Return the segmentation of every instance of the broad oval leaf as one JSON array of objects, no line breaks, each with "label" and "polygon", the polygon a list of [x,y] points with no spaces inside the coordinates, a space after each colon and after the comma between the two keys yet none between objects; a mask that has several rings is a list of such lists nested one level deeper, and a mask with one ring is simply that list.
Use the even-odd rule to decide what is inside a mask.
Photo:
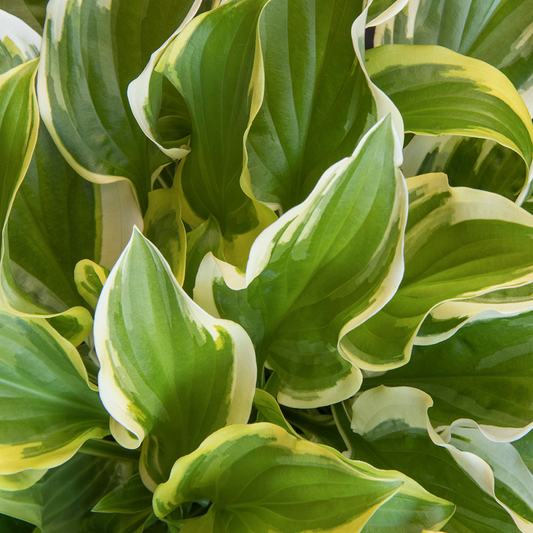
[{"label": "broad oval leaf", "polygon": [[238,425],[222,429],[207,439],[195,452],[178,460],[172,470],[169,480],[158,487],[154,495],[154,508],[157,516],[163,518],[182,503],[199,499],[207,499],[213,502],[208,514],[199,519],[187,521],[181,531],[185,533],[200,531],[207,533],[218,531],[237,531],[259,533],[301,533],[313,530],[328,532],[359,532],[375,511],[396,493],[402,481],[374,479],[341,459],[325,447],[294,438],[278,426],[262,423],[244,426]]},{"label": "broad oval leaf", "polygon": [[251,192],[246,168],[247,156],[245,145],[249,128],[263,98],[263,69],[258,30],[259,18],[267,0],[234,0],[198,17],[186,26],[167,47],[155,68],[175,86],[183,98],[189,111],[192,124],[191,152],[179,167],[175,186],[181,187],[188,207],[181,212],[185,221],[195,227],[211,215],[217,220],[225,240],[224,253],[229,262],[243,266],[246,262],[251,244],[257,235],[277,217],[267,206],[255,201]]},{"label": "broad oval leaf", "polygon": [[281,379],[279,402],[292,407],[315,407],[337,402],[349,397],[357,391],[361,382],[361,372],[345,359],[336,347],[343,335],[378,311],[394,294],[403,274],[402,251],[406,212],[406,188],[394,155],[397,141],[390,117],[386,117],[368,133],[351,157],[342,160],[327,171],[306,201],[289,211],[262,233],[253,246],[246,271],[246,288],[236,291],[227,287],[215,265],[207,260],[197,279],[195,298],[202,306],[243,325],[255,343],[260,369],[266,359]]},{"label": "broad oval leaf", "polygon": [[[145,135],[137,123],[129,107],[126,93],[128,84],[141,73],[150,56],[179,25],[188,12],[193,2],[176,0],[166,2],[135,0],[113,0],[96,5],[92,0],[49,0],[38,83],[40,110],[44,121],[58,147],[67,161],[81,176],[96,183],[109,183],[119,180],[128,180],[133,186],[142,211],[146,210],[148,192],[161,167],[170,162]],[[76,83],[72,84],[72,71],[77,71]]]},{"label": "broad oval leaf", "polygon": [[0,385],[1,403],[0,416],[2,420],[0,436],[0,474],[12,474],[29,468],[44,469],[60,465],[72,457],[84,442],[91,438],[100,438],[109,434],[109,417],[103,408],[97,394],[88,385],[87,373],[80,356],[74,347],[54,331],[45,320],[19,317],[5,312],[0,312],[0,323],[2,379]]},{"label": "broad oval leaf", "polygon": [[166,479],[175,460],[192,451],[212,432],[228,424],[247,422],[250,413],[256,378],[255,358],[252,343],[242,328],[232,322],[213,318],[195,304],[180,287],[161,253],[135,229],[128,245],[107,279],[96,309],[94,334],[96,351],[101,364],[98,380],[101,399],[111,415],[121,426],[113,423],[111,430],[118,442],[127,448],[137,447],[142,442],[141,472],[144,482],[151,488]]},{"label": "broad oval leaf", "polygon": [[405,245],[405,274],[398,290],[392,299],[382,310],[342,339],[341,346],[348,358],[362,368],[370,370],[386,370],[399,367],[408,363],[417,332],[431,309],[445,301],[471,298],[500,289],[524,285],[533,281],[533,266],[531,262],[533,251],[533,217],[512,202],[498,195],[473,189],[449,187],[446,176],[442,174],[432,174],[408,179],[410,205]]},{"label": "broad oval leaf", "polygon": [[381,384],[389,386],[408,386],[420,389],[431,395],[434,403],[429,415],[435,425],[449,425],[457,419],[470,418],[483,425],[521,428],[533,423],[533,407],[531,401],[533,393],[533,312],[515,317],[500,318],[478,322],[466,326],[449,339],[432,346],[415,346],[409,364],[376,377],[370,377],[364,380],[363,387],[369,389]]}]

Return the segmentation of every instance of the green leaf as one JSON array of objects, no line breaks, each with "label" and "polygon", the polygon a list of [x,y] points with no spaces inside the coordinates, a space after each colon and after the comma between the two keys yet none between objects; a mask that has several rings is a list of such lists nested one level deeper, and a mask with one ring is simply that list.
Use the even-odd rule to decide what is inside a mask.
[{"label": "green leaf", "polygon": [[[259,200],[281,205],[283,212],[305,200],[324,172],[334,163],[352,154],[362,136],[382,117],[364,69],[364,60],[356,40],[356,50],[352,41],[351,26],[363,10],[363,0],[320,0],[313,2],[302,0],[273,0],[267,5],[261,19],[261,40],[264,59],[265,95],[260,109],[251,127],[247,145],[252,190]],[[365,12],[357,25],[364,27]]]},{"label": "green leaf", "polygon": [[449,425],[455,420],[462,418],[474,419],[477,423],[493,426],[520,428],[533,424],[533,407],[530,400],[533,394],[533,312],[514,317],[491,319],[467,325],[448,340],[432,346],[415,346],[409,364],[380,376],[364,379],[363,388],[369,389],[378,385],[415,387],[424,391],[432,397],[434,404],[430,412],[430,418],[437,425]]},{"label": "green leaf", "polygon": [[267,392],[261,389],[256,389],[255,391],[253,403],[258,412],[256,422],[268,422],[279,426],[296,438],[302,438],[292,427],[287,421],[284,416],[279,405],[273,396]]},{"label": "green leaf", "polygon": [[254,200],[250,187],[246,167],[247,156],[245,146],[248,129],[259,108],[263,94],[263,74],[258,31],[259,16],[268,0],[234,0],[196,18],[187,25],[166,48],[155,68],[177,88],[188,108],[192,125],[191,152],[179,167],[175,185],[182,188],[188,206],[181,211],[185,221],[194,228],[211,215],[217,220],[225,240],[224,250],[225,258],[236,265],[245,265],[251,243],[259,233],[277,217],[270,209]]},{"label": "green leaf", "polygon": [[292,533],[316,530],[327,532],[342,531],[359,532],[376,509],[396,493],[402,482],[395,480],[371,479],[324,447],[294,438],[277,426],[264,423],[223,428],[207,439],[195,452],[178,460],[173,468],[169,481],[160,485],[154,495],[154,508],[157,516],[164,518],[182,503],[199,499],[207,499],[213,502],[208,514],[198,519],[187,521],[181,531],[185,533],[192,532],[236,531],[260,533],[267,532]]},{"label": "green leaf", "polygon": [[184,285],[187,248],[187,240],[186,231],[181,217],[180,202],[175,189],[159,189],[149,192],[148,209],[144,218],[144,234],[160,251],[169,264],[179,284]]},{"label": "green leaf", "polygon": [[23,318],[4,312],[0,312],[0,333],[2,349],[0,359],[2,379],[0,383],[1,404],[0,415],[2,421],[0,435],[0,472],[5,475],[15,473],[29,468],[44,469],[59,465],[71,458],[87,439],[103,437],[108,434],[109,417],[103,408],[96,392],[89,388],[87,374],[80,357],[74,346],[61,337],[42,319]]},{"label": "green leaf", "polygon": [[187,254],[186,261],[185,280],[183,284],[183,288],[192,298],[196,277],[200,264],[207,253],[212,252],[217,257],[224,257],[223,246],[224,242],[216,219],[210,216],[206,221],[193,230],[187,233]]},{"label": "green leaf", "polygon": [[5,515],[0,515],[0,529],[8,533],[31,533],[35,531],[35,527],[27,522],[17,520],[13,518],[9,517]]},{"label": "green leaf", "polygon": [[519,440],[517,440],[511,443],[514,447],[519,453],[522,459],[529,470],[533,473],[533,432],[531,431]]},{"label": "green leaf", "polygon": [[166,479],[175,460],[192,451],[212,432],[228,424],[246,422],[250,414],[256,376],[254,352],[251,342],[241,327],[231,322],[213,318],[201,309],[183,292],[161,253],[135,229],[131,240],[107,279],[96,310],[94,335],[96,352],[101,363],[98,379],[101,398],[106,408],[117,422],[111,428],[116,440],[126,448],[136,448],[143,441],[141,471],[145,483],[150,489]]},{"label": "green leaf", "polygon": [[78,454],[62,466],[52,469],[37,483],[28,489],[14,492],[0,491],[0,512],[31,523],[40,528],[41,533],[76,533],[85,531],[84,523],[90,519],[91,509],[102,496],[126,480],[131,474],[131,467],[120,462]]},{"label": "green leaf", "polygon": [[[3,74],[9,70],[21,64],[38,57],[41,43],[41,38],[39,34],[24,22],[15,16],[5,11],[0,11],[0,74]],[[0,9],[3,8],[2,3],[4,2],[0,1]]]},{"label": "green leaf", "polygon": [[369,23],[368,21],[366,26],[374,26],[390,19],[405,7],[409,0],[373,0],[370,4],[368,14]]},{"label": "green leaf", "polygon": [[338,342],[345,334],[377,312],[395,293],[403,272],[402,251],[406,204],[405,183],[397,168],[394,152],[400,148],[389,116],[370,131],[351,157],[342,160],[327,171],[306,201],[289,211],[262,233],[253,246],[246,271],[245,289],[233,290],[227,287],[213,258],[206,260],[198,276],[194,299],[207,310],[240,323],[247,330],[255,344],[261,369],[265,358],[281,379],[278,402],[292,407],[308,408],[326,405],[346,399],[357,391],[361,382],[361,373],[337,349]]},{"label": "green leaf", "polygon": [[106,513],[135,514],[140,511],[152,508],[152,493],[143,485],[140,475],[137,474],[128,479],[125,484],[117,487],[103,497],[93,508],[93,512]]},{"label": "green leaf", "polygon": [[495,482],[494,490],[497,497],[503,505],[507,507],[516,515],[517,525],[526,531],[533,527],[533,475],[527,468],[516,449],[510,443],[500,442],[493,442],[484,436],[478,428],[472,427],[462,427],[453,425],[448,431],[450,438],[449,442],[459,450],[477,455],[487,463],[493,471]]},{"label": "green leaf", "polygon": [[90,306],[95,309],[104,284],[109,274],[109,270],[87,259],[77,262],[74,272],[75,283],[79,293]]},{"label": "green leaf", "polygon": [[[47,12],[38,85],[40,110],[44,121],[58,147],[67,161],[81,176],[96,183],[109,183],[119,180],[128,180],[134,187],[139,204],[143,212],[147,209],[147,196],[153,181],[163,166],[170,162],[145,135],[137,123],[128,105],[127,94],[128,84],[139,75],[154,51],[169,37],[188,12],[192,1],[173,0],[169,2],[134,0],[114,0],[96,5],[91,0],[51,0]],[[78,72],[76,84],[71,84],[73,68]]]},{"label": "green leaf", "polygon": [[0,490],[11,491],[23,490],[30,487],[42,478],[48,470],[46,469],[41,470],[27,469],[14,474],[0,476]]},{"label": "green leaf", "polygon": [[367,370],[387,370],[402,366],[408,362],[418,329],[431,309],[445,301],[470,298],[496,290],[524,285],[533,280],[532,252],[533,217],[515,204],[498,195],[473,189],[449,187],[446,176],[441,174],[432,174],[408,179],[410,206],[405,242],[405,274],[398,290],[392,299],[382,310],[356,329],[347,334],[341,342],[343,350],[352,357],[355,364]]},{"label": "green leaf", "polygon": [[366,460],[369,452],[380,459],[388,468],[397,469],[412,478],[430,492],[455,504],[457,510],[445,527],[447,531],[466,533],[518,533],[519,530],[511,518],[494,497],[494,477],[490,468],[481,458],[461,451],[442,439],[435,431],[429,422],[427,411],[432,402],[428,395],[415,389],[405,387],[397,388],[378,387],[359,396],[352,406],[352,428],[356,434],[352,442],[351,457]]},{"label": "green leaf", "polygon": [[[380,470],[360,461],[356,464],[361,468],[366,468],[376,476],[380,475],[392,479],[400,479],[405,482],[394,497],[386,502],[370,519],[362,532],[366,533],[419,533],[428,530],[441,530],[455,512],[455,506],[450,502],[437,497],[427,491],[414,480],[398,471],[390,470]],[[344,457],[358,457],[375,465],[379,464],[381,468],[389,468],[389,464],[384,464],[382,458],[371,449],[360,436],[352,432],[346,403],[333,405],[332,410],[336,423],[349,451],[343,453]]]},{"label": "green leaf", "polygon": [[14,15],[25,22],[27,24],[41,36],[46,12],[46,6],[49,0],[0,0],[0,8]]},{"label": "green leaf", "polygon": [[[433,135],[451,134],[491,139],[513,150],[523,158],[528,170],[531,166],[533,147],[533,128],[529,111],[513,85],[498,69],[480,60],[467,57],[439,46],[388,45],[369,50],[367,54],[367,69],[373,81],[389,96],[400,111],[404,120],[406,131],[420,134]],[[519,202],[525,199],[529,187],[528,172],[524,172],[525,179]]]}]

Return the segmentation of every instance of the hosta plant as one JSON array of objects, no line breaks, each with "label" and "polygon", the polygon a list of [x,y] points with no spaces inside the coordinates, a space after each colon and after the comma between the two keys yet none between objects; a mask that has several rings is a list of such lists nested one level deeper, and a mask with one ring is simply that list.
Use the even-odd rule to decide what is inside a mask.
[{"label": "hosta plant", "polygon": [[358,533],[533,533],[533,141],[533,0],[48,0],[4,0],[0,2],[0,526],[1,532],[68,533]]}]

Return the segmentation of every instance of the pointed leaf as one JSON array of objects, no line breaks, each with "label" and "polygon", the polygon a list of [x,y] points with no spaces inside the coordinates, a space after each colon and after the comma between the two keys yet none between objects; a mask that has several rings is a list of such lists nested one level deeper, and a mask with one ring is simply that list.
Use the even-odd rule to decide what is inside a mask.
[{"label": "pointed leaf", "polygon": [[289,211],[262,233],[253,246],[246,272],[246,289],[236,291],[226,286],[215,264],[204,263],[204,274],[199,273],[194,299],[207,309],[214,309],[223,317],[239,322],[247,330],[255,344],[261,369],[265,358],[282,380],[278,399],[282,404],[298,408],[323,406],[348,398],[359,389],[362,374],[336,349],[341,336],[377,312],[394,294],[403,273],[402,253],[406,203],[405,183],[395,163],[395,150],[398,144],[389,116],[370,131],[351,157],[344,159],[328,169],[306,201]]},{"label": "pointed leaf", "polygon": [[179,168],[177,176],[189,207],[183,211],[184,220],[194,227],[212,215],[217,221],[226,241],[225,256],[231,263],[245,265],[251,243],[260,231],[276,218],[272,211],[253,199],[247,176],[245,143],[249,127],[260,105],[263,94],[263,76],[258,29],[259,17],[268,0],[233,0],[195,19],[168,45],[156,67],[178,90],[187,105],[192,123],[191,152]]},{"label": "pointed leaf", "polygon": [[408,179],[410,203],[405,252],[405,274],[397,293],[384,309],[344,337],[341,342],[343,350],[359,367],[370,370],[383,370],[397,368],[408,362],[417,331],[431,309],[445,301],[472,297],[503,288],[521,286],[533,280],[532,252],[533,217],[513,203],[499,195],[471,189],[449,187],[446,176],[441,174],[432,174]]},{"label": "pointed leaf", "polygon": [[143,485],[140,475],[137,474],[128,479],[125,484],[117,487],[103,497],[93,508],[93,512],[106,513],[135,514],[140,510],[152,509],[152,493]]},{"label": "pointed leaf", "polygon": [[326,532],[343,531],[359,532],[373,513],[399,489],[401,482],[394,480],[386,481],[365,476],[324,447],[294,438],[277,426],[264,423],[225,428],[212,435],[193,453],[177,461],[173,468],[169,481],[160,485],[154,495],[154,508],[158,517],[163,518],[182,503],[202,498],[213,502],[208,514],[199,519],[187,521],[182,529],[183,533],[198,531],[212,532],[227,531],[289,533],[305,532],[314,529]]},{"label": "pointed leaf", "polygon": [[[170,36],[186,15],[192,2],[175,0],[168,2],[133,0],[112,0],[98,5],[89,0],[50,0],[48,7],[38,85],[40,109],[45,123],[58,147],[69,164],[83,177],[96,183],[109,183],[119,180],[128,180],[134,187],[139,204],[144,212],[147,206],[147,195],[162,166],[170,162],[144,134],[135,119],[127,102],[127,85],[141,73],[151,54]],[[73,69],[79,73],[75,84],[70,83]]]},{"label": "pointed leaf", "polygon": [[128,245],[107,279],[96,310],[94,335],[96,351],[101,364],[98,380],[102,401],[112,416],[119,424],[112,425],[112,432],[119,443],[128,448],[135,448],[143,441],[141,474],[146,485],[153,488],[167,477],[174,460],[192,451],[212,432],[228,424],[247,422],[250,413],[256,377],[254,351],[250,340],[240,326],[228,321],[215,319],[202,310],[183,292],[161,253],[135,229]]},{"label": "pointed leaf", "polygon": [[58,334],[42,319],[26,319],[2,312],[0,334],[2,338],[0,358],[2,369],[1,395],[2,405],[1,411],[2,423],[0,437],[0,474],[12,474],[28,468],[43,469],[59,465],[69,459],[87,439],[102,437],[108,434],[109,417],[103,408],[97,394],[88,386],[86,370],[76,349]]}]

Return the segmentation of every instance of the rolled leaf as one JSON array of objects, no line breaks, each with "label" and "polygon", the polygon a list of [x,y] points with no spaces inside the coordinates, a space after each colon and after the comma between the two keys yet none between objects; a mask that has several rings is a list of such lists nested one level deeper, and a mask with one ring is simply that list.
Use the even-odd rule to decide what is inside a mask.
[{"label": "rolled leaf", "polygon": [[233,290],[227,287],[217,266],[212,259],[207,259],[197,278],[194,299],[207,309],[238,322],[247,330],[255,344],[261,369],[265,358],[281,379],[278,400],[284,405],[310,408],[334,403],[352,396],[360,386],[361,374],[337,349],[338,342],[345,334],[377,312],[394,294],[403,273],[402,253],[406,203],[405,183],[397,168],[395,150],[398,142],[389,116],[370,131],[351,157],[343,159],[325,173],[307,200],[288,212],[261,234],[254,244],[247,267],[244,290]]},{"label": "rolled leaf", "polygon": [[104,284],[110,271],[89,260],[85,259],[77,263],[74,272],[75,282],[79,293],[90,306],[95,309]]},{"label": "rolled leaf", "polygon": [[213,504],[206,515],[198,519],[186,521],[182,531],[186,533],[195,531],[210,532],[220,531],[265,532],[304,532],[314,528],[324,532],[347,531],[359,532],[376,509],[395,494],[401,485],[402,481],[374,479],[341,459],[324,447],[294,438],[277,426],[265,423],[245,426],[238,425],[222,429],[207,439],[195,452],[178,460],[174,466],[169,480],[158,487],[154,495],[154,508],[157,516],[164,518],[182,503],[199,499],[211,500]]},{"label": "rolled leaf", "polygon": [[191,152],[179,168],[177,178],[188,205],[183,211],[184,220],[194,227],[212,215],[217,221],[225,240],[224,255],[231,263],[244,266],[251,245],[256,236],[277,217],[271,210],[254,200],[249,186],[246,168],[247,156],[245,145],[249,128],[263,98],[263,70],[258,30],[259,18],[267,0],[238,1],[234,0],[196,18],[168,45],[155,68],[176,87],[186,103],[192,123]]},{"label": "rolled leaf", "polygon": [[96,310],[94,334],[96,351],[101,364],[98,380],[101,398],[108,411],[117,422],[111,426],[112,432],[119,443],[128,448],[138,447],[142,441],[141,473],[144,481],[151,489],[166,479],[175,460],[192,451],[212,432],[228,424],[247,422],[250,413],[256,377],[255,358],[251,342],[240,326],[225,320],[214,319],[194,303],[181,288],[161,253],[135,229],[131,240],[107,279]]},{"label": "rolled leaf", "polygon": [[467,325],[448,340],[432,346],[415,346],[409,364],[380,376],[364,379],[364,388],[369,389],[379,385],[417,387],[433,397],[433,406],[429,414],[435,425],[451,425],[456,419],[466,418],[473,419],[479,424],[502,427],[523,428],[533,423],[533,407],[530,402],[533,392],[533,312],[515,317],[491,319]]},{"label": "rolled leaf", "polygon": [[389,303],[378,313],[356,329],[348,333],[341,342],[342,349],[359,367],[370,370],[385,370],[400,367],[408,362],[418,329],[431,309],[445,301],[470,298],[500,289],[525,285],[533,280],[532,247],[533,217],[515,204],[498,195],[473,189],[449,187],[445,174],[432,174],[408,179],[410,205],[405,248],[405,274],[397,292]]},{"label": "rolled leaf", "polygon": [[2,325],[0,331],[2,350],[0,354],[0,363],[2,367],[1,396],[0,469],[1,474],[12,474],[29,468],[44,469],[60,465],[72,457],[83,443],[90,438],[101,438],[108,434],[109,417],[101,404],[97,394],[88,385],[88,377],[80,356],[74,347],[59,335],[42,319],[22,318],[2,311],[0,315]]},{"label": "rolled leaf", "polygon": [[[150,56],[179,25],[188,12],[192,2],[171,1],[165,2],[134,0],[113,0],[97,7],[89,0],[51,0],[48,5],[38,85],[41,115],[56,144],[69,164],[84,178],[100,184],[126,180],[134,187],[137,199],[143,212],[147,209],[147,195],[155,178],[163,166],[170,162],[145,135],[137,123],[129,107],[126,93],[128,84],[141,73]],[[75,85],[71,83],[72,68],[79,72]]]}]

